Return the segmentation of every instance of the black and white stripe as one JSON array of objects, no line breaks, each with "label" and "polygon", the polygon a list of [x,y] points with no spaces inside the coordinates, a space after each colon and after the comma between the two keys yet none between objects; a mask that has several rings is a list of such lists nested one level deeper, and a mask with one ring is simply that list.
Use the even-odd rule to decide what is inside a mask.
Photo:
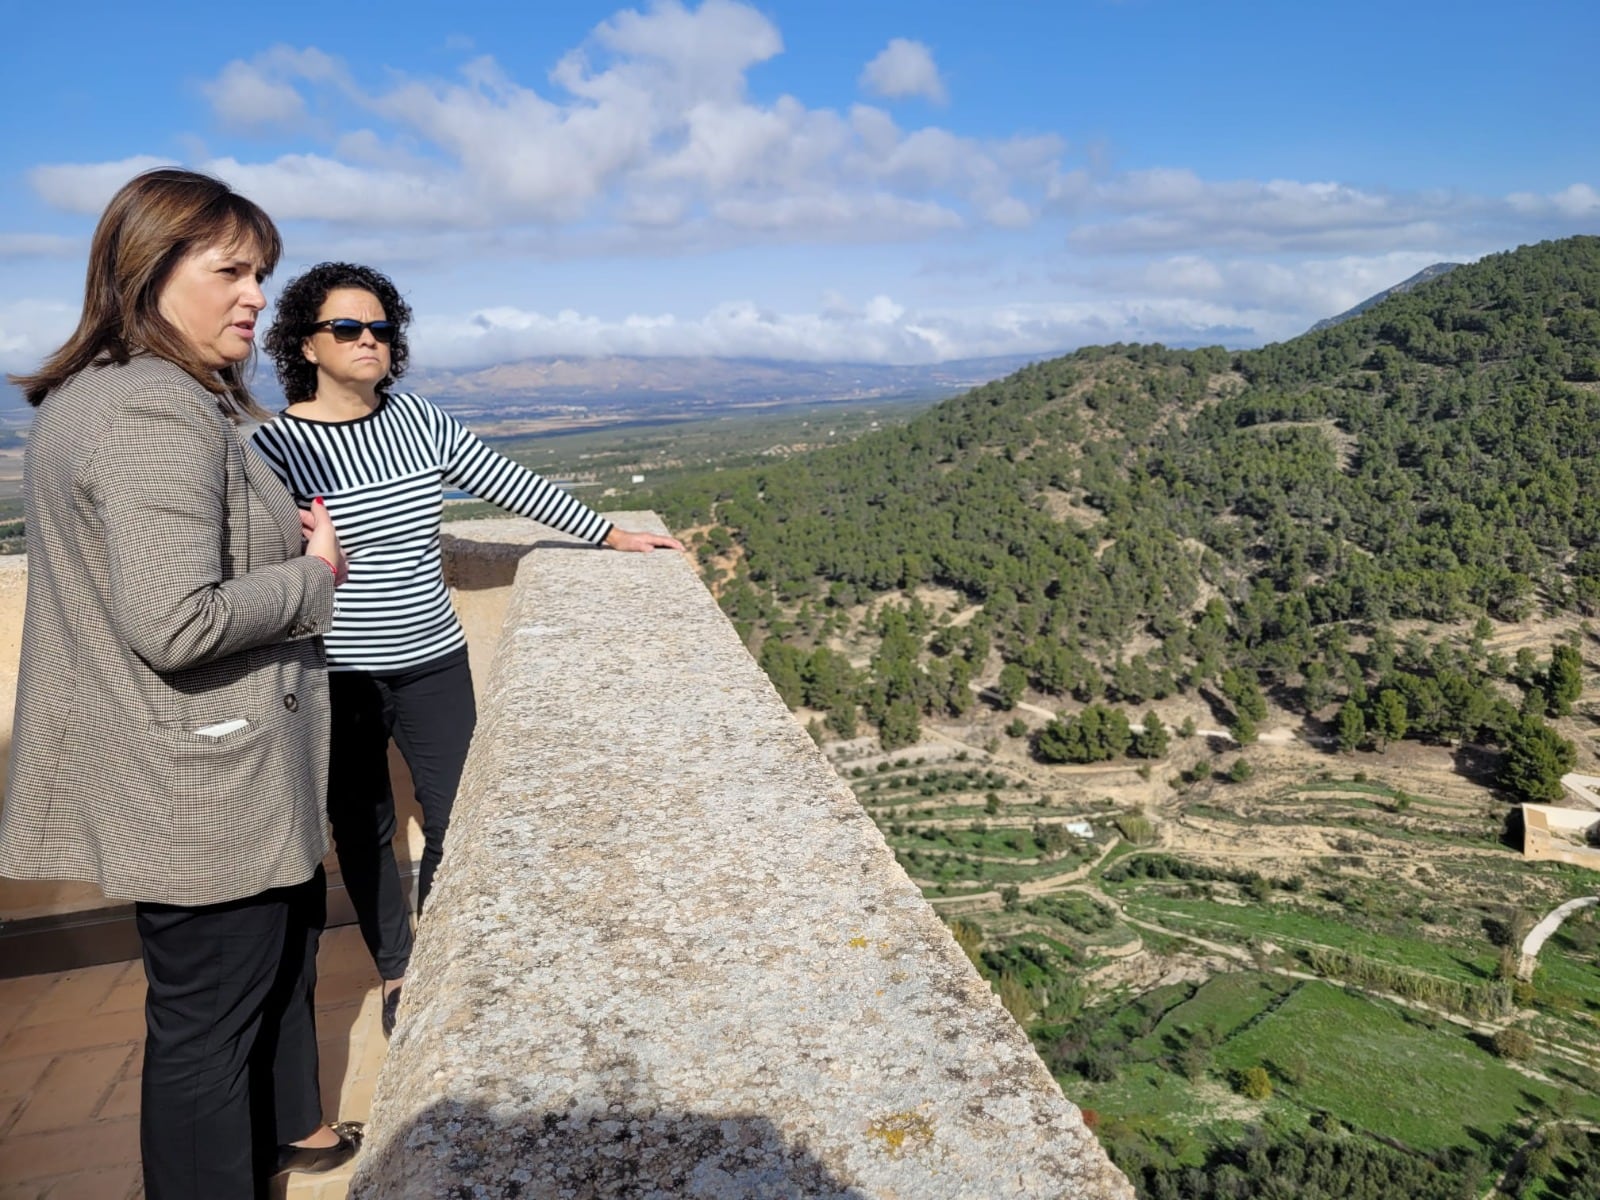
[{"label": "black and white stripe", "polygon": [[496,453],[452,417],[419,395],[385,393],[373,414],[349,422],[319,422],[281,414],[256,432],[252,444],[304,508],[318,495],[324,499],[349,561],[349,580],[338,592],[338,612],[326,642],[330,670],[393,671],[435,659],[465,644],[465,636],[451,606],[441,570],[440,529],[444,490],[455,487],[586,541],[599,542],[610,532],[611,523],[541,476]]}]

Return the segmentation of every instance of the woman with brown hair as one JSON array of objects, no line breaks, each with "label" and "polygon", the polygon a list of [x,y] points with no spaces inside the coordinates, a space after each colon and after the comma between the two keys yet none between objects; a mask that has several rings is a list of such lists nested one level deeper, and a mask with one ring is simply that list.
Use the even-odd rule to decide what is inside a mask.
[{"label": "woman with brown hair", "polygon": [[0,874],[95,881],[109,898],[133,901],[148,986],[140,1139],[146,1200],[240,1200],[264,1195],[269,1176],[287,1169],[330,1169],[356,1153],[361,1129],[322,1123],[314,1016],[315,949],[323,920],[328,705],[321,634],[329,628],[345,557],[324,506],[300,513],[284,487],[243,447],[235,421],[259,413],[242,380],[264,299],[259,285],[280,258],[280,235],[264,212],[219,181],[175,168],[139,175],[112,198],[93,237],[79,328],[36,373],[14,380],[38,409],[25,456],[29,583],[19,668],[10,784],[0,822]]}]

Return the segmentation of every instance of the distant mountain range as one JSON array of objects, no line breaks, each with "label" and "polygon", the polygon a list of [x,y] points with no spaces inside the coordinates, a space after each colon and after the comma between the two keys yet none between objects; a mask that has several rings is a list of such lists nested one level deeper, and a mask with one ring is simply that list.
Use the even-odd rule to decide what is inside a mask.
[{"label": "distant mountain range", "polygon": [[[402,383],[462,415],[535,416],[584,411],[598,417],[629,415],[694,415],[716,410],[917,398],[943,398],[1008,375],[1051,354],[1017,354],[912,366],[700,357],[546,357],[458,370],[415,370]],[[1309,332],[1331,328],[1360,315],[1383,300],[1451,272],[1459,263],[1436,263],[1340,314],[1317,322]],[[0,425],[27,425],[30,415],[15,389],[0,386]],[[267,408],[281,407],[282,397],[269,366],[261,365],[251,384]]]},{"label": "distant mountain range", "polygon": [[1355,306],[1338,315],[1320,320],[1311,326],[1308,332],[1315,333],[1339,325],[1360,315],[1389,297],[1408,293],[1419,285],[1441,277],[1456,269],[1461,263],[1442,262],[1430,265],[1407,279],[1364,300]]},{"label": "distant mountain range", "polygon": [[[458,414],[485,413],[532,416],[584,410],[599,416],[629,414],[687,415],[715,410],[913,398],[944,398],[1011,373],[1045,356],[1020,354],[911,366],[694,357],[539,358],[459,370],[412,370],[401,386],[425,395]],[[32,415],[16,390],[0,382],[0,425],[27,425]],[[281,408],[283,399],[269,364],[262,362],[250,383],[257,397],[269,409]]]},{"label": "distant mountain range", "polygon": [[700,357],[661,357],[542,358],[457,371],[419,370],[405,378],[403,386],[424,394],[459,413],[529,413],[583,410],[596,414],[620,411],[683,415],[705,411],[917,397],[942,398],[1014,372],[1040,356],[1014,355],[917,366],[894,366],[830,362],[817,363]]}]

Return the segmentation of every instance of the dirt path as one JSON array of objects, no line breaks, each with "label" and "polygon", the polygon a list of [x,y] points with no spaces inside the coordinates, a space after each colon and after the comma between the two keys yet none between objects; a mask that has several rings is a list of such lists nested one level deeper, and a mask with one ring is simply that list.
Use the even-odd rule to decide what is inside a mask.
[{"label": "dirt path", "polygon": [[993,688],[973,681],[968,684],[971,690],[982,699],[992,702],[1003,711],[1025,711],[1052,720],[1056,719],[1057,713],[1039,706],[1020,701],[1012,705],[1010,710],[1005,709],[999,693]]},{"label": "dirt path", "polygon": [[[1017,884],[1021,897],[1035,897],[1045,895],[1055,891],[1068,890],[1070,886],[1083,880],[1102,862],[1122,840],[1114,835],[1095,859],[1063,873]],[[996,903],[1000,903],[999,890],[991,889],[981,892],[964,893],[958,896],[933,896],[927,897],[929,903],[934,905],[979,900],[992,900]],[[927,888],[935,885],[924,881],[912,880]]]}]

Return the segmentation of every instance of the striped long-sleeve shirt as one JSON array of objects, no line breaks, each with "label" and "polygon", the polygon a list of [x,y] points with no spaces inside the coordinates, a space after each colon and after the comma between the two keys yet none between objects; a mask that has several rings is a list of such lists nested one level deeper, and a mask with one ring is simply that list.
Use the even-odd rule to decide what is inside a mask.
[{"label": "striped long-sleeve shirt", "polygon": [[329,669],[389,672],[428,662],[465,645],[465,636],[448,598],[439,546],[443,495],[449,485],[584,540],[598,543],[609,534],[611,523],[541,476],[497,454],[452,417],[419,395],[382,394],[375,412],[347,422],[320,422],[281,414],[256,432],[253,445],[304,508],[321,496],[335,524],[349,564],[348,581],[339,589],[336,618],[326,640]]}]

